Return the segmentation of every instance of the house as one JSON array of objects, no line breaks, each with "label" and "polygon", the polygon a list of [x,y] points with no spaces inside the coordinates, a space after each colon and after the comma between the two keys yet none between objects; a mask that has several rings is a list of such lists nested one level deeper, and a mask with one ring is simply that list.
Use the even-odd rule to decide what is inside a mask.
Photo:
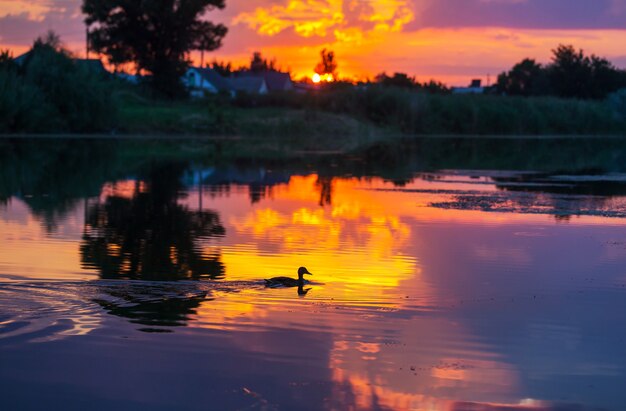
[{"label": "house", "polygon": [[263,73],[269,92],[278,91],[290,91],[294,90],[294,85],[291,78],[290,74],[276,71],[267,71]]},{"label": "house", "polygon": [[227,93],[234,97],[235,91],[231,82],[231,80],[220,75],[216,70],[209,68],[189,67],[182,80],[184,84],[188,89],[192,97],[203,97],[209,94]]},{"label": "house", "polygon": [[235,92],[239,93],[243,92],[249,94],[267,94],[269,90],[266,82],[264,77],[260,76],[238,76],[230,79],[230,82]]},{"label": "house", "polygon": [[[90,59],[72,58],[72,60],[76,66],[89,72],[94,74],[101,75],[109,75],[110,73],[104,66],[100,59]],[[26,64],[33,54],[33,50],[32,49],[24,53],[13,59],[14,63],[21,67]]]},{"label": "house", "polygon": [[468,87],[452,87],[452,94],[484,94],[486,88],[482,86],[482,81],[479,79],[473,79]]},{"label": "house", "polygon": [[275,91],[290,91],[295,89],[294,84],[289,73],[284,73],[275,71],[253,72],[247,71],[235,73],[232,77],[225,77],[219,74],[216,70],[209,68],[190,67],[183,78],[183,82],[189,90],[192,97],[203,97],[209,94],[228,93],[233,97],[238,93],[243,92],[249,94],[264,94]]},{"label": "house", "polygon": [[294,84],[289,73],[280,72],[278,71],[268,70],[258,72],[246,71],[240,72],[235,75],[235,78],[262,78],[266,84],[267,92],[271,92],[290,91],[294,90]]}]

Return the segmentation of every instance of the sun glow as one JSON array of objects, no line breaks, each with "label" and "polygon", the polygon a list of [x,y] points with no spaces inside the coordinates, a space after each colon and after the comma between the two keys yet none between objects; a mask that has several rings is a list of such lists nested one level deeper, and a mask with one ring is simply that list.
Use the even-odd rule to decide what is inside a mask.
[{"label": "sun glow", "polygon": [[313,83],[318,84],[322,82],[329,83],[334,82],[335,80],[334,76],[331,74],[325,74],[321,75],[317,73],[316,73],[312,76],[311,80],[312,78]]}]

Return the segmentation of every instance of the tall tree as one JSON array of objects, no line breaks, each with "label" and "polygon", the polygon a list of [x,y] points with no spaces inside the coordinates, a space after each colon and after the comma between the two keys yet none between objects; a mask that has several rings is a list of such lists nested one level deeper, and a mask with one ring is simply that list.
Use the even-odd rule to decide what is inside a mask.
[{"label": "tall tree", "polygon": [[336,61],[334,52],[326,49],[323,49],[320,53],[321,60],[316,66],[314,72],[321,76],[329,75],[335,80],[337,79],[337,75],[336,71],[338,66]]},{"label": "tall tree", "polygon": [[225,0],[83,0],[82,10],[86,15],[90,48],[95,51],[107,55],[112,64],[134,63],[138,70],[144,70],[152,74],[151,81],[154,88],[166,96],[174,97],[183,91],[180,79],[188,65],[186,55],[192,50],[210,51],[219,48],[228,28],[221,24],[215,24],[202,18],[208,11],[225,8]]},{"label": "tall tree", "polygon": [[589,57],[585,56],[583,50],[576,50],[572,45],[559,45],[553,52],[552,62],[548,68],[551,82],[554,88],[555,93],[561,97],[574,98],[587,98],[591,97],[589,92],[592,85],[592,75]]},{"label": "tall tree", "polygon": [[204,56],[205,52],[213,51],[216,47],[215,41],[215,37],[213,32],[205,32],[200,35],[200,38],[196,41],[196,45],[193,49],[200,50],[201,54],[201,58],[200,67],[204,69]]}]

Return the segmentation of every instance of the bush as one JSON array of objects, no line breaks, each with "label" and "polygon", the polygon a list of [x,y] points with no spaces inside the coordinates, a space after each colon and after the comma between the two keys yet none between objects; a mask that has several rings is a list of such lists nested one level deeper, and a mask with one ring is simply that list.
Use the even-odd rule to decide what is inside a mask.
[{"label": "bush", "polygon": [[56,113],[53,107],[44,100],[44,96],[38,88],[30,84],[25,83],[14,71],[0,69],[0,132],[4,133],[17,131],[28,132],[37,132],[55,128],[54,120],[57,119]]},{"label": "bush", "polygon": [[115,121],[116,110],[111,91],[111,82],[101,74],[79,65],[65,52],[46,45],[39,44],[34,47],[26,60],[18,67],[5,64],[0,65],[0,131],[5,132],[82,132],[103,131],[109,129]]}]

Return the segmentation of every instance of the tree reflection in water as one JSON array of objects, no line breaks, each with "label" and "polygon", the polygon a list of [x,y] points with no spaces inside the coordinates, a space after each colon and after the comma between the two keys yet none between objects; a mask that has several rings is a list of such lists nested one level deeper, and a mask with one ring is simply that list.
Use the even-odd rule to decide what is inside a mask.
[{"label": "tree reflection in water", "polygon": [[191,316],[196,315],[196,310],[208,297],[209,292],[198,283],[191,284],[171,283],[135,283],[113,284],[99,284],[99,296],[93,300],[111,315],[127,318],[132,323],[145,325],[138,330],[146,332],[170,332],[169,328],[155,328],[158,327],[167,327],[186,326]]},{"label": "tree reflection in water", "polygon": [[203,210],[194,211],[177,202],[185,188],[180,181],[185,166],[179,165],[161,165],[150,170],[140,184],[138,179],[131,197],[109,196],[102,202],[88,206],[81,248],[81,257],[83,265],[99,270],[102,279],[178,280],[182,279],[223,278],[224,267],[219,254],[206,252],[203,247],[210,239],[223,236],[225,231],[216,212]]},{"label": "tree reflection in water", "polygon": [[[224,236],[225,230],[216,211],[192,210],[178,202],[185,190],[180,178],[185,169],[184,165],[161,165],[151,169],[145,177],[137,179],[130,195],[110,195],[103,201],[87,206],[81,249],[81,262],[86,266],[97,269],[103,279],[124,279],[162,281],[190,279],[216,279],[224,277],[224,266],[218,253],[207,253],[203,247],[213,238]],[[147,332],[167,332],[172,330],[157,327],[185,326],[189,318],[207,297],[207,289],[200,283],[131,283],[102,283],[100,296],[94,300],[110,314],[130,319],[132,323],[146,325],[139,330]]]}]

